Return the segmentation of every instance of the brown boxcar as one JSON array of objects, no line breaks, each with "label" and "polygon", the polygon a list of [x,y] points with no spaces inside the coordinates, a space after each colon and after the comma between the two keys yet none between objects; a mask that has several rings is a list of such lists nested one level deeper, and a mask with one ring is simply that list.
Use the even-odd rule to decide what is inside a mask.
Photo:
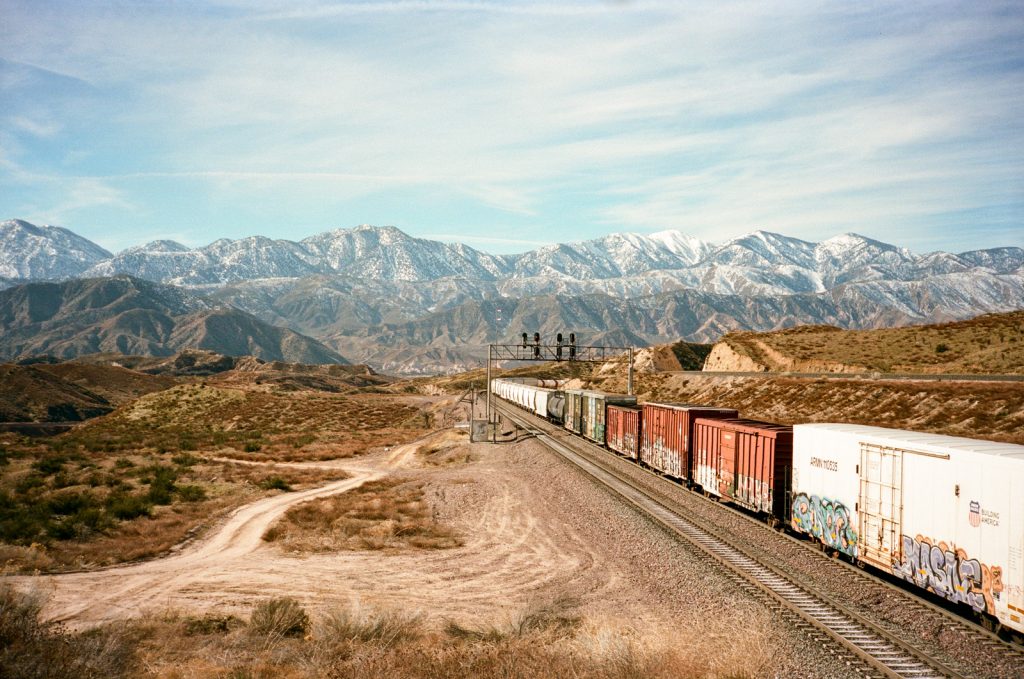
[{"label": "brown boxcar", "polygon": [[651,402],[643,404],[643,426],[640,453],[640,460],[649,466],[667,475],[686,481],[693,479],[692,445],[694,420],[699,417],[708,418],[737,418],[739,413],[734,409],[720,408],[678,403],[662,403]]},{"label": "brown boxcar", "polygon": [[758,512],[768,513],[778,517],[785,515],[786,489],[791,474],[793,429],[789,426],[772,423],[740,419],[721,420],[700,418],[695,421],[693,450],[695,463],[695,481],[706,491]]},{"label": "brown boxcar", "polygon": [[641,420],[641,409],[636,407],[617,405],[608,405],[606,411],[606,442],[608,447],[634,460],[638,459],[640,444]]}]

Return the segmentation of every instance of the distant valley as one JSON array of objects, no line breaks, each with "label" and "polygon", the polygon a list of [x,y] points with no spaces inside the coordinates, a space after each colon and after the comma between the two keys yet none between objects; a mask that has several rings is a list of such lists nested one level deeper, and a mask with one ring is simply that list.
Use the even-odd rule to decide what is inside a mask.
[{"label": "distant valley", "polygon": [[[671,231],[651,235],[615,234],[591,241],[553,245],[517,255],[491,255],[466,246],[414,238],[395,228],[363,226],[326,232],[297,242],[256,237],[217,241],[200,249],[162,240],[114,254],[66,229],[12,220],[0,224],[0,288],[0,358],[11,359],[44,352],[66,357],[101,351],[163,355],[194,346],[228,354],[312,363],[353,362],[398,375],[452,372],[478,365],[487,342],[515,341],[522,330],[548,335],[573,330],[587,344],[642,345],[680,340],[710,342],[731,330],[772,330],[805,323],[864,329],[954,320],[1024,308],[1024,250],[1015,247],[919,255],[902,248],[848,233],[816,244],[763,231],[717,245]],[[41,309],[60,309],[43,319]]]}]

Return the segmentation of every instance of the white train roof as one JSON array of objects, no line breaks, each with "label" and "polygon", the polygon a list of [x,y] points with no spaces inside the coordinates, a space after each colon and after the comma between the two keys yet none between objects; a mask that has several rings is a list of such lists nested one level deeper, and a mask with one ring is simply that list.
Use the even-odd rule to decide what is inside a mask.
[{"label": "white train roof", "polygon": [[1024,445],[980,440],[969,438],[864,425],[835,423],[809,423],[794,425],[794,433],[810,430],[825,431],[854,435],[868,442],[897,448],[910,447],[927,452],[946,453],[951,450],[1024,460]]}]

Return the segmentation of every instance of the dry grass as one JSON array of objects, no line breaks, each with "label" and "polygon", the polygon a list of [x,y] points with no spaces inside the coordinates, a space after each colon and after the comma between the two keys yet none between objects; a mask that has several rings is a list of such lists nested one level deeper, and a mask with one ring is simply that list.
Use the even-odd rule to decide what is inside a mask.
[{"label": "dry grass", "polygon": [[328,610],[320,619],[316,629],[316,637],[323,642],[330,644],[344,644],[356,642],[374,643],[387,647],[400,642],[413,641],[425,635],[425,617],[421,612],[392,609],[378,609],[357,605],[353,607],[335,607]]},{"label": "dry grass", "polygon": [[182,385],[143,397],[105,417],[88,422],[63,437],[68,443],[91,450],[113,452],[124,450],[150,449],[165,452],[200,450],[254,460],[278,460],[283,461],[329,459],[352,456],[373,447],[394,445],[415,439],[433,427],[433,414],[424,411],[422,403],[391,395],[365,394],[346,396],[313,391],[297,392],[268,391],[211,383]]},{"label": "dry grass", "polygon": [[114,679],[118,677],[135,676],[138,669],[136,651],[139,635],[129,624],[107,626],[80,633],[69,633],[58,625],[45,623],[39,618],[44,599],[36,592],[19,592],[5,584],[0,584],[0,676],[24,679]]},{"label": "dry grass", "polygon": [[429,442],[416,449],[416,457],[421,464],[428,467],[445,467],[470,463],[478,459],[471,451],[468,432],[461,430],[449,430],[438,436],[432,437]]},{"label": "dry grass", "polygon": [[146,676],[174,679],[202,677],[280,677],[302,679],[313,677],[388,677],[392,679],[447,679],[451,677],[623,679],[757,676],[769,671],[773,656],[768,620],[748,620],[741,635],[724,623],[710,622],[700,628],[637,628],[608,620],[582,618],[562,603],[531,605],[509,619],[532,621],[513,630],[499,625],[500,634],[465,635],[466,626],[449,624],[421,613],[363,607],[332,607],[316,618],[303,636],[287,636],[274,629],[268,635],[254,628],[252,620],[248,627],[222,626],[199,635],[187,632],[189,618],[177,615],[149,618],[138,623],[139,657]]},{"label": "dry grass", "polygon": [[345,473],[334,469],[311,469],[214,461],[195,454],[111,454],[78,450],[69,453],[64,442],[54,440],[22,443],[0,468],[0,540],[0,567],[3,571],[48,572],[90,568],[157,556],[206,529],[238,505],[281,490],[300,490],[347,477]]},{"label": "dry grass", "polygon": [[[311,468],[303,469],[271,464],[276,461],[339,458],[415,439],[424,433],[423,425],[432,425],[431,399],[374,394],[345,397],[315,392],[283,394],[195,383],[147,395],[107,416],[94,420],[52,439],[27,439],[8,434],[0,435],[0,569],[7,571],[56,571],[82,569],[158,556],[209,527],[235,507],[274,492],[302,489],[346,477],[341,471]],[[213,458],[238,458],[238,464]]]},{"label": "dry grass", "polygon": [[303,503],[291,509],[264,534],[264,540],[277,544],[282,550],[299,553],[353,550],[443,549],[459,546],[462,542],[449,527],[440,524],[433,518],[431,508],[426,499],[422,483],[385,479],[368,483],[342,494]]},{"label": "dry grass", "polygon": [[1024,373],[1024,311],[1001,314],[990,314],[955,323],[872,330],[846,331],[831,327],[806,326],[765,333],[738,332],[728,334],[720,340],[737,353],[747,357],[771,371],[828,371],[841,370],[918,373],[1017,374]]},{"label": "dry grass", "polygon": [[249,633],[274,639],[288,637],[302,637],[308,629],[310,623],[308,615],[296,599],[286,597],[267,600],[260,603],[253,610],[249,624]]},{"label": "dry grass", "polygon": [[41,597],[0,586],[0,676],[65,679],[133,676],[166,679],[253,677],[306,679],[316,677],[388,677],[392,679],[438,679],[454,677],[561,679],[570,676],[582,679],[741,677],[761,675],[769,670],[773,658],[769,619],[746,620],[741,635],[726,622],[710,621],[699,628],[637,628],[608,620],[581,618],[570,601],[561,597],[549,603],[534,603],[510,617],[514,623],[492,626],[496,633],[467,634],[468,626],[431,618],[422,613],[369,607],[331,607],[315,619],[294,599],[277,599],[257,603],[247,624],[233,616],[209,612],[199,617],[175,611],[75,634],[40,621]]}]

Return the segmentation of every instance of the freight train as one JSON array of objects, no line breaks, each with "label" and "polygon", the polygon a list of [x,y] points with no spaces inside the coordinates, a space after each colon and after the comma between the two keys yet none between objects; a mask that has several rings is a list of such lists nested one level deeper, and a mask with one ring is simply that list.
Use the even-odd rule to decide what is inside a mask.
[{"label": "freight train", "polygon": [[636,397],[563,387],[555,380],[493,379],[492,394],[693,489],[741,507],[868,568],[884,571],[956,604],[968,607],[983,621],[1024,636],[1024,446],[877,427],[846,424],[805,424],[790,426],[741,418],[736,409],[678,403],[638,402]]}]

